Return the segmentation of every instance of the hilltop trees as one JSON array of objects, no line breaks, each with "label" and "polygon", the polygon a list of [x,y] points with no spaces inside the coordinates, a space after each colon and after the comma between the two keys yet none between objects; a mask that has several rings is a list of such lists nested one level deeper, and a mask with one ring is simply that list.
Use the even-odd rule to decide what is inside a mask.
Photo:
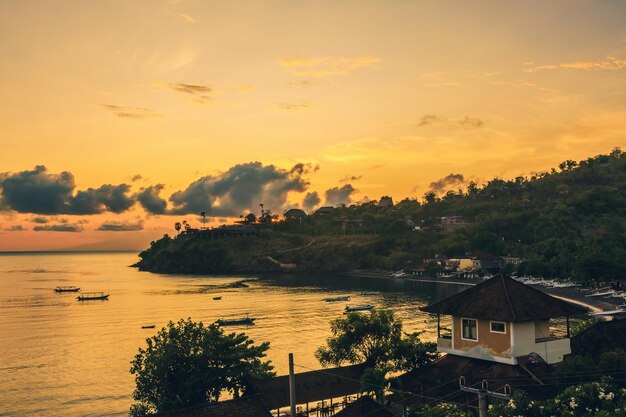
[{"label": "hilltop trees", "polygon": [[263,361],[269,346],[268,341],[256,346],[245,334],[226,333],[215,325],[206,326],[200,322],[193,322],[190,318],[176,323],[170,322],[154,336],[147,340],[147,348],[141,348],[131,363],[130,373],[135,375],[136,388],[132,396],[136,403],[131,406],[130,415],[136,417],[185,407],[207,402],[218,401],[222,394],[227,392],[237,397],[246,390],[248,377],[263,378],[273,376],[272,367],[269,361]]}]

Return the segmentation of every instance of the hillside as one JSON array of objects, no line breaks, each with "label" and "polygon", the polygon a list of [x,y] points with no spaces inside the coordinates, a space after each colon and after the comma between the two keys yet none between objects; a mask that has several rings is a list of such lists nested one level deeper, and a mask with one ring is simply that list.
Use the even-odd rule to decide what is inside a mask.
[{"label": "hillside", "polygon": [[[626,155],[616,149],[609,154],[595,156],[579,162],[568,160],[549,172],[507,180],[496,178],[481,186],[469,183],[466,190],[451,191],[442,196],[427,192],[423,201],[404,200],[391,207],[380,207],[376,201],[345,207],[338,207],[328,213],[312,215],[299,219],[249,225],[255,230],[254,236],[211,239],[196,230],[185,232],[174,238],[164,237],[140,254],[139,268],[152,271],[186,273],[257,272],[274,270],[281,267],[267,259],[267,255],[285,264],[296,264],[295,271],[340,272],[356,269],[401,269],[410,262],[417,263],[436,254],[458,257],[470,253],[482,252],[526,259],[515,268],[521,273],[560,277],[572,277],[578,281],[607,280],[626,277]],[[446,225],[441,217],[452,217],[461,224]]]}]

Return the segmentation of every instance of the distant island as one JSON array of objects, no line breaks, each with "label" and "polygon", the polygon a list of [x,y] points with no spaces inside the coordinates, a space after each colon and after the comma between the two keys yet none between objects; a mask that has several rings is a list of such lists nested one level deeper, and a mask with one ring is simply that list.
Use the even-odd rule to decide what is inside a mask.
[{"label": "distant island", "polygon": [[141,270],[166,273],[189,274],[254,273],[277,271],[327,273],[343,273],[358,270],[404,271],[418,276],[476,276],[504,272],[573,279],[578,282],[609,281],[626,278],[626,155],[618,147],[611,152],[579,161],[566,160],[551,170],[509,180],[495,178],[481,186],[471,181],[464,190],[448,191],[444,196],[428,191],[421,201],[406,199],[395,203],[389,195],[379,200],[339,207],[322,207],[308,214],[299,209],[290,209],[280,218],[263,208],[260,216],[250,213],[242,216],[237,224],[205,229],[196,229],[187,224],[176,223],[176,236],[165,235],[139,254],[141,259],[135,266]]}]

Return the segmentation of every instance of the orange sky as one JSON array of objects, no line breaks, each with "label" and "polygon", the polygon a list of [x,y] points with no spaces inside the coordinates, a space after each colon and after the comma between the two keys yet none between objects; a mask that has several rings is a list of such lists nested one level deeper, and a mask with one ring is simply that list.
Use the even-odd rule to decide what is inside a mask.
[{"label": "orange sky", "polygon": [[[0,2],[0,175],[0,182],[45,164],[46,175],[73,174],[72,198],[79,191],[108,184],[128,184],[130,196],[151,185],[164,184],[159,196],[164,199],[206,176],[208,194],[233,166],[257,161],[285,178],[301,180],[304,186],[290,188],[274,200],[270,199],[284,183],[263,183],[262,196],[276,202],[274,213],[301,204],[306,194],[316,191],[324,205],[326,190],[350,184],[357,190],[349,196],[354,201],[390,194],[396,199],[422,196],[433,182],[453,172],[478,181],[498,176],[509,177],[547,169],[566,159],[580,159],[626,145],[626,3],[619,1],[516,2],[492,1],[270,1],[230,2],[183,0],[155,1],[22,1]],[[150,215],[139,203],[117,213],[82,214],[67,208],[41,213],[27,207],[16,211],[14,201],[4,194],[0,216],[0,250],[34,250],[68,248],[102,242],[106,248],[138,247],[171,229],[172,222],[184,218],[195,222],[197,215]],[[206,204],[222,214],[258,205],[232,201],[239,189],[233,188]],[[204,203],[190,190],[178,207],[168,201],[167,210],[193,210]],[[105,222],[138,231],[96,231]],[[286,173],[297,163],[310,164],[310,170],[300,175]],[[62,230],[68,224],[80,232],[34,231],[34,227]]]}]

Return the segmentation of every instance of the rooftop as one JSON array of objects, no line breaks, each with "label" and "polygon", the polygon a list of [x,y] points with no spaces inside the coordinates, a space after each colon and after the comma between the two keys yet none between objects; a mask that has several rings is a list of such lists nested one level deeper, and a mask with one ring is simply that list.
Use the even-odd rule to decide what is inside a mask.
[{"label": "rooftop", "polygon": [[477,285],[450,297],[420,309],[425,312],[480,319],[516,322],[545,320],[553,317],[572,316],[586,313],[588,309],[551,296],[530,286],[521,283],[507,276],[498,275]]}]

